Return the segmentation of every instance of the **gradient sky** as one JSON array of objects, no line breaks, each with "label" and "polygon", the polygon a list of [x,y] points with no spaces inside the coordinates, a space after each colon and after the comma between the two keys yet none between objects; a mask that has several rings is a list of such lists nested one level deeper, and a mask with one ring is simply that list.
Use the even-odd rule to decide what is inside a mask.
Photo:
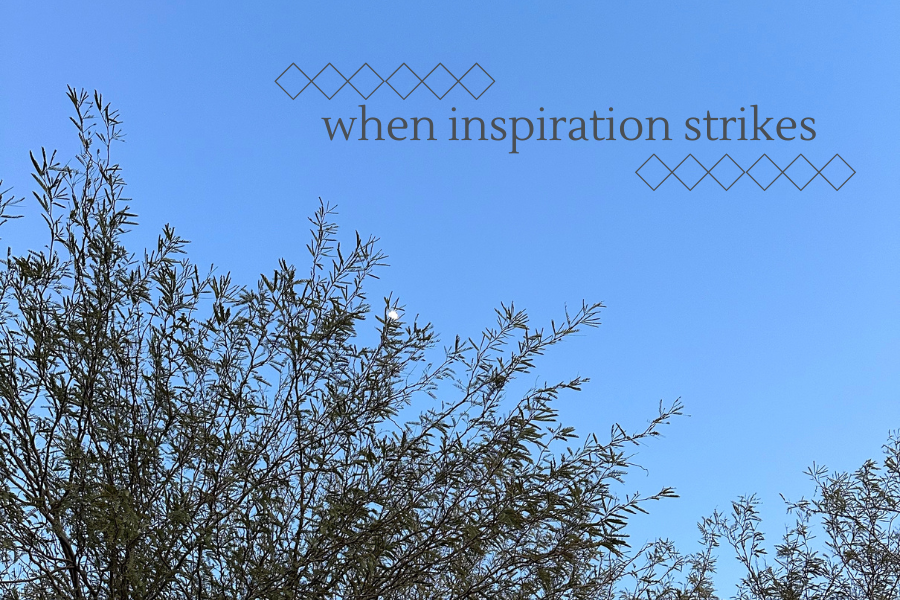
[{"label": "gradient sky", "polygon": [[[683,497],[659,505],[634,534],[671,536],[690,549],[697,519],[744,493],[759,492],[771,534],[780,534],[784,518],[779,493],[796,498],[812,489],[801,473],[813,461],[849,470],[877,455],[890,430],[900,426],[900,310],[897,111],[900,5],[896,2],[443,2],[146,3],[132,6],[5,0],[0,6],[0,178],[20,196],[31,195],[29,151],[56,147],[67,157],[77,141],[69,124],[66,84],[99,91],[121,111],[128,139],[117,151],[142,227],[132,234],[136,249],[152,240],[167,221],[192,243],[193,257],[201,264],[214,263],[245,282],[274,268],[279,257],[305,265],[308,222],[320,197],[337,205],[343,231],[378,235],[391,265],[372,286],[374,299],[394,291],[410,311],[432,321],[445,338],[474,334],[493,321],[493,308],[511,299],[543,323],[584,299],[604,301],[603,324],[547,355],[538,365],[541,380],[583,374],[593,379],[584,392],[561,399],[562,416],[583,431],[605,433],[614,421],[640,427],[659,404],[681,397],[691,417],[675,420],[663,438],[639,452],[650,473],[635,472],[628,487],[648,492],[671,483]],[[523,141],[513,156],[507,142],[447,141],[449,116],[537,117],[542,106],[547,117],[602,116],[612,106],[617,117],[665,116],[674,141]],[[477,61],[497,82],[477,101],[457,86],[440,101],[421,87],[403,101],[384,86],[365,101],[347,87],[329,101],[310,87],[293,101],[273,81],[292,62],[311,75],[331,62],[347,76],[366,62],[385,77],[404,62],[422,76],[440,61],[458,77]],[[745,176],[726,192],[707,177],[690,192],[670,177],[654,193],[633,172],[653,153],[673,167],[690,152],[709,168],[726,152],[746,169],[764,152],[783,168],[801,152],[819,169],[837,152],[858,172],[837,192],[818,176],[801,192],[782,177],[765,192]],[[687,117],[739,116],[754,103],[768,117],[814,118],[817,135],[813,141],[684,141]],[[437,141],[329,141],[321,118],[356,117],[364,101],[369,114],[383,118],[427,116],[435,120]],[[5,225],[2,242],[20,250],[33,245],[39,222]]]}]

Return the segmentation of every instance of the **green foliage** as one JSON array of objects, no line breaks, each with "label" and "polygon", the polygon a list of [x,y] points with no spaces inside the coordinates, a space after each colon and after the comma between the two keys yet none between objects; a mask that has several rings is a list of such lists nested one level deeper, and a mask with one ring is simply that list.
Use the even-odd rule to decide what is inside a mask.
[{"label": "green foliage", "polygon": [[[630,547],[626,526],[653,501],[676,495],[669,487],[647,497],[621,491],[636,448],[682,409],[677,400],[635,433],[615,425],[607,439],[577,438],[574,429],[559,422],[554,402],[560,393],[580,390],[585,378],[540,385],[516,396],[512,382],[534,370],[536,358],[580,329],[597,326],[600,304],[585,304],[547,329],[533,328],[525,312],[508,305],[497,310],[496,323],[474,339],[455,339],[441,351],[432,326],[405,317],[401,304],[389,297],[377,312],[368,305],[364,284],[385,261],[372,237],[341,246],[329,206],[322,204],[312,220],[309,269],[301,271],[286,261],[251,286],[236,285],[229,276],[200,271],[186,256],[186,242],[166,225],[154,249],[135,255],[122,242],[135,217],[123,199],[124,181],[110,151],[120,136],[118,115],[98,96],[69,90],[81,149],[74,161],[61,165],[53,152],[32,156],[37,202],[49,233],[44,247],[0,262],[0,599],[6,600],[521,599],[717,600],[714,582],[720,544],[732,549],[746,574],[736,590],[740,600],[897,600],[900,596],[900,538],[895,523],[900,505],[900,441],[892,437],[881,465],[871,460],[852,475],[811,468],[816,497],[787,504],[796,519],[769,559],[755,495],[736,501],[730,514],[715,513],[699,523],[701,550],[684,555],[665,539]],[[15,200],[0,193],[0,223],[10,219]]]},{"label": "green foliage", "polygon": [[[758,508],[759,501],[754,495],[734,501],[732,515],[715,514],[704,524],[729,542],[746,573],[739,585],[737,597],[743,600],[802,600],[822,598],[838,600],[897,600],[900,596],[900,533],[896,522],[900,514],[900,440],[893,435],[884,448],[884,458],[881,465],[872,460],[867,461],[854,473],[830,473],[826,468],[814,466],[807,471],[816,486],[816,497],[787,503],[788,511],[797,518],[776,546],[773,559],[768,561]],[[817,544],[816,531],[825,542]]]},{"label": "green foliage", "polygon": [[[371,311],[363,285],[384,262],[375,240],[358,237],[349,247],[339,245],[329,206],[323,204],[311,221],[310,266],[304,272],[285,261],[251,287],[236,285],[229,276],[201,271],[186,256],[186,243],[167,225],[154,249],[135,256],[122,242],[135,217],[123,200],[124,182],[110,149],[120,136],[118,115],[98,96],[69,90],[81,149],[74,162],[61,164],[54,153],[32,156],[37,199],[49,233],[45,247],[3,261],[0,277],[0,597],[25,599],[540,598],[613,598],[630,576],[640,590],[661,590],[671,580],[669,571],[654,575],[664,562],[677,571],[685,561],[665,542],[630,550],[624,527],[650,501],[675,495],[670,488],[646,497],[616,492],[632,464],[631,448],[652,437],[681,405],[664,406],[644,430],[629,433],[617,425],[608,439],[577,439],[572,428],[559,423],[553,402],[561,392],[580,389],[582,378],[539,386],[518,397],[507,397],[511,381],[533,371],[535,358],[582,328],[597,326],[600,304],[585,304],[548,329],[532,328],[525,312],[503,305],[493,326],[476,339],[455,339],[440,353],[432,326],[404,318],[402,305],[388,297],[382,311]],[[405,423],[400,417],[413,408],[419,417]],[[14,202],[0,198],[5,216]]]}]

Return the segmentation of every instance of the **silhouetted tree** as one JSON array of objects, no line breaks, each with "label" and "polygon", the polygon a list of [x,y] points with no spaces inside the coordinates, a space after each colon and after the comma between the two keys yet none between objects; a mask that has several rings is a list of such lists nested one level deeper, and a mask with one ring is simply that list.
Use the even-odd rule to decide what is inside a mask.
[{"label": "silhouetted tree", "polygon": [[[663,596],[685,561],[666,541],[628,549],[625,530],[629,517],[651,500],[675,495],[667,488],[647,497],[616,491],[632,464],[630,448],[653,436],[681,405],[664,406],[644,430],[629,433],[617,425],[605,441],[592,435],[577,443],[572,428],[559,423],[553,403],[560,392],[580,389],[583,378],[541,385],[515,397],[508,392],[512,380],[533,370],[535,358],[580,329],[597,326],[600,304],[585,304],[545,330],[532,328],[525,313],[509,305],[497,310],[497,322],[476,339],[453,339],[441,353],[431,326],[407,317],[397,300],[387,297],[382,310],[370,311],[364,283],[384,261],[372,238],[341,246],[327,204],[312,219],[309,266],[302,270],[285,261],[251,287],[236,285],[226,273],[202,272],[186,256],[186,242],[166,225],[155,248],[135,255],[122,242],[135,217],[125,204],[123,176],[110,151],[120,136],[118,115],[98,96],[69,90],[81,152],[67,164],[43,150],[32,158],[37,200],[49,233],[43,246],[20,255],[9,254],[0,269],[0,593],[6,599],[176,599],[595,598]],[[15,204],[8,194],[0,199],[5,220]]]},{"label": "silhouetted tree", "polygon": [[869,459],[854,473],[831,472],[823,467],[814,465],[807,472],[817,488],[813,498],[787,503],[788,511],[797,517],[776,546],[773,558],[768,560],[759,512],[759,499],[755,496],[744,497],[735,502],[730,516],[716,513],[702,525],[725,539],[734,550],[746,573],[739,585],[737,597],[743,600],[801,600],[814,599],[843,600],[897,600],[900,596],[900,466],[900,439],[893,435],[884,447],[884,458],[881,464]]},{"label": "silhouetted tree", "polygon": [[[431,326],[405,316],[402,305],[389,296],[380,311],[370,310],[364,284],[385,261],[373,238],[356,237],[348,247],[339,245],[330,207],[322,203],[311,221],[310,264],[303,272],[285,260],[253,286],[235,285],[228,274],[200,271],[186,256],[186,242],[166,225],[155,248],[136,256],[122,242],[135,217],[124,203],[124,181],[110,151],[120,136],[118,115],[99,97],[69,89],[81,149],[74,162],[63,164],[45,151],[32,157],[37,201],[49,234],[42,248],[0,262],[0,598],[6,600],[519,599],[718,600],[714,582],[720,545],[733,549],[745,573],[735,596],[742,600],[900,600],[900,534],[895,523],[900,509],[900,440],[891,437],[882,464],[870,460],[852,475],[811,467],[816,495],[787,505],[796,518],[769,559],[755,495],[734,501],[731,514],[715,513],[699,523],[701,550],[683,555],[668,539],[628,546],[627,524],[649,501],[675,496],[669,487],[647,497],[619,491],[633,463],[633,448],[652,437],[682,407],[677,400],[636,433],[615,425],[605,441],[592,434],[578,442],[573,428],[560,423],[553,402],[561,392],[580,390],[583,378],[541,385],[515,395],[510,383],[533,370],[536,357],[582,328],[597,326],[601,304],[585,304],[547,329],[533,329],[524,311],[501,305],[496,323],[476,339],[454,339],[441,351]],[[14,198],[0,193],[0,223],[13,217]]]}]

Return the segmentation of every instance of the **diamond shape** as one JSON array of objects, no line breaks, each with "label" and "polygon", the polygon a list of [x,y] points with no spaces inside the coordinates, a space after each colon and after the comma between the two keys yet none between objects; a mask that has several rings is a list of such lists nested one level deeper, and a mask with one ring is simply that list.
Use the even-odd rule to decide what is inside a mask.
[{"label": "diamond shape", "polygon": [[490,87],[496,82],[478,63],[475,63],[459,80],[461,86],[473,96],[477,100]]},{"label": "diamond shape", "polygon": [[784,169],[784,176],[801,191],[816,177],[819,173],[804,155],[800,154]]},{"label": "diamond shape", "polygon": [[[642,180],[646,184],[654,191],[672,174],[671,170],[653,153],[635,172]],[[655,181],[655,185],[651,184]]]},{"label": "diamond shape", "polygon": [[[746,172],[762,190],[767,190],[775,180],[783,174],[782,170],[764,153]],[[760,182],[769,181],[766,185]]]},{"label": "diamond shape", "polygon": [[424,85],[440,100],[459,82],[456,78],[442,63],[438,63],[438,65],[422,80]]},{"label": "diamond shape", "polygon": [[348,83],[346,78],[329,62],[316,76],[312,78],[312,84],[318,88],[329,100]]},{"label": "diamond shape", "polygon": [[689,191],[693,190],[696,186],[709,172],[692,154],[688,154],[673,170],[675,176]]},{"label": "diamond shape", "polygon": [[[727,153],[708,171],[710,175],[726,192],[731,188],[738,179],[742,177],[745,172]],[[730,182],[726,186],[724,182]]]},{"label": "diamond shape", "polygon": [[295,99],[311,82],[310,78],[298,67],[293,63],[274,81],[291,99]]},{"label": "diamond shape", "polygon": [[368,99],[385,81],[365,62],[349,79],[348,82],[353,89],[364,99]]},{"label": "diamond shape", "polygon": [[[856,172],[839,154],[835,155],[819,172],[836,191],[840,189]],[[841,182],[836,188],[833,182]],[[840,159],[835,162],[835,158]]]},{"label": "diamond shape", "polygon": [[404,101],[423,81],[403,62],[385,81]]}]

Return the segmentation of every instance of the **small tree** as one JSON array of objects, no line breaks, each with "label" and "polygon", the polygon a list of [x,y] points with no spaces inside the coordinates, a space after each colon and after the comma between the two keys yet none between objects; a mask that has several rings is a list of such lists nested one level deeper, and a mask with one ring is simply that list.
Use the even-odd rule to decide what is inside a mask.
[{"label": "small tree", "polygon": [[[647,497],[616,491],[632,462],[628,447],[654,436],[681,405],[663,408],[642,432],[614,427],[608,441],[591,436],[576,444],[573,428],[559,424],[553,402],[561,391],[579,389],[585,378],[546,384],[505,400],[511,381],[532,370],[537,356],[582,328],[597,326],[600,304],[586,304],[545,330],[532,328],[525,313],[506,305],[497,311],[497,323],[476,339],[455,339],[438,355],[433,328],[403,315],[402,305],[389,297],[372,319],[363,284],[385,260],[371,237],[341,246],[327,204],[312,218],[311,266],[303,272],[285,261],[251,287],[235,285],[229,276],[200,271],[185,255],[186,242],[166,225],[154,249],[135,256],[122,240],[135,218],[123,200],[124,182],[110,150],[120,136],[118,115],[99,97],[69,89],[81,149],[74,164],[61,164],[51,152],[33,156],[36,197],[49,232],[44,248],[6,257],[0,274],[0,595],[23,599],[564,598],[652,597],[672,593],[672,574],[686,563],[665,541],[628,550],[625,530],[629,516],[653,500],[674,495],[670,488]],[[372,327],[374,342],[364,345],[361,327]],[[5,220],[15,202],[0,196]],[[419,415],[406,423],[400,417],[411,409]]]},{"label": "small tree", "polygon": [[[807,473],[816,485],[814,498],[787,503],[788,511],[796,516],[796,520],[776,546],[774,558],[766,561],[765,537],[761,529],[758,497],[744,497],[733,503],[732,515],[715,514],[701,526],[724,538],[734,550],[746,573],[738,586],[737,597],[743,600],[900,600],[900,532],[897,521],[900,516],[900,439],[893,435],[885,446],[883,464],[868,459],[855,473],[830,472],[821,466],[812,466]],[[816,532],[825,542],[818,542]]]}]

